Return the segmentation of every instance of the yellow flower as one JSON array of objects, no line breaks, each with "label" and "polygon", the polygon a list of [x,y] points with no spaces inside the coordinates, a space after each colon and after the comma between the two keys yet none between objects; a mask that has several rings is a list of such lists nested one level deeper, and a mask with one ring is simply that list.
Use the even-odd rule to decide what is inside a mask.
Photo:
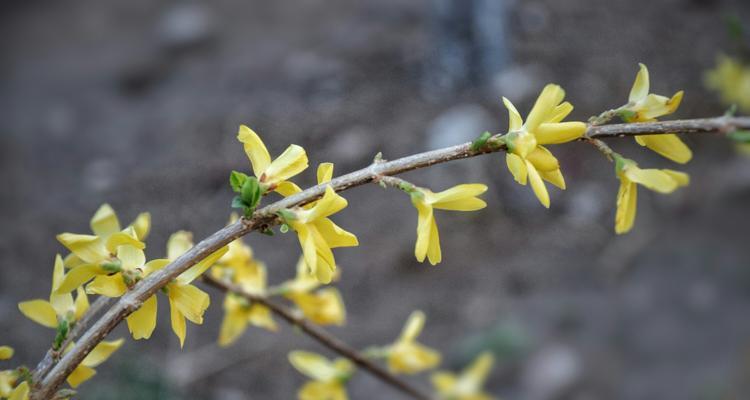
[{"label": "yellow flower", "polygon": [[545,207],[549,208],[550,203],[548,191],[543,181],[546,181],[564,190],[566,186],[557,159],[542,145],[565,143],[579,138],[586,132],[586,125],[582,122],[561,122],[574,108],[569,102],[562,102],[565,96],[565,92],[559,85],[549,84],[542,91],[529,114],[525,123],[516,108],[506,97],[502,99],[509,112],[509,133],[505,136],[508,149],[506,156],[506,163],[515,180],[522,185],[526,185],[528,179],[536,196]]},{"label": "yellow flower", "polygon": [[303,251],[305,261],[311,273],[315,275],[320,282],[330,283],[336,268],[335,260],[331,249],[338,247],[347,247],[359,245],[355,235],[342,229],[327,217],[347,207],[347,201],[336,193],[331,186],[327,186],[323,197],[310,207],[299,209],[295,211],[287,211],[286,223],[298,234],[298,238]]},{"label": "yellow flower", "polygon": [[494,362],[494,358],[490,352],[484,352],[468,367],[458,376],[452,373],[443,371],[432,374],[432,383],[438,393],[440,399],[451,400],[491,400],[495,398],[482,391],[482,387],[491,369]]},{"label": "yellow flower", "polygon": [[[94,368],[106,361],[116,350],[120,348],[124,341],[124,339],[119,339],[115,341],[103,341],[98,344],[83,360],[73,371],[67,378],[67,382],[71,387],[75,388],[95,375],[96,373]],[[66,352],[71,350],[73,345],[72,343],[66,350]]]},{"label": "yellow flower", "polygon": [[438,193],[434,193],[428,189],[415,187],[406,189],[410,194],[412,203],[418,212],[417,239],[415,247],[415,256],[419,262],[423,262],[426,256],[433,266],[442,260],[438,229],[434,216],[433,209],[438,209],[458,211],[474,211],[486,207],[486,202],[476,197],[487,190],[487,186],[482,184],[462,184]]},{"label": "yellow flower", "polygon": [[[659,117],[673,113],[678,108],[683,96],[683,91],[679,91],[670,98],[654,94],[649,94],[649,73],[647,67],[641,63],[640,68],[630,92],[628,104],[619,109],[621,118],[627,122],[647,122],[654,121]],[[636,142],[673,161],[684,164],[692,158],[692,151],[674,134],[659,134],[657,135],[641,135],[635,137]]]},{"label": "yellow flower", "polygon": [[28,383],[29,382],[24,381],[13,389],[9,394],[8,400],[29,400],[30,389]]},{"label": "yellow flower", "polygon": [[[246,329],[248,324],[274,331],[278,329],[272,318],[270,310],[264,305],[248,301],[243,297],[228,293],[225,299],[223,307],[225,312],[221,327],[218,341],[220,346],[228,346],[238,339]],[[247,292],[253,294],[264,296],[266,292],[267,275],[265,265],[257,262],[246,263],[243,269],[238,269],[233,281]]]},{"label": "yellow flower", "polygon": [[312,379],[303,386],[298,393],[298,400],[347,400],[348,398],[345,387],[346,382],[350,379],[354,371],[354,367],[348,359],[339,358],[332,362],[325,358],[315,353],[300,351],[294,351],[289,354],[289,361],[298,371]]},{"label": "yellow flower", "polygon": [[[197,278],[226,253],[227,247],[225,246],[211,254],[179,275],[176,279],[164,286],[163,291],[167,294],[170,306],[171,324],[173,330],[183,347],[186,334],[186,319],[196,324],[203,324],[203,315],[210,303],[209,295],[190,283]],[[153,295],[145,301],[140,308],[127,317],[127,325],[134,339],[149,338],[156,325],[157,313],[157,297]],[[159,259],[151,261],[143,267],[142,272],[144,277],[164,267],[192,247],[191,233],[184,231],[179,231],[171,236],[167,245],[168,259]]]},{"label": "yellow flower", "polygon": [[[245,244],[241,238],[237,238],[228,245],[228,251],[215,263],[210,272],[211,276],[220,280],[228,280],[234,283],[237,275],[247,268],[256,268],[256,264],[263,264],[253,258],[253,251],[251,247]],[[229,222],[230,226],[238,220],[238,215],[232,212]]]},{"label": "yellow flower", "polygon": [[388,366],[391,371],[395,373],[414,374],[436,367],[440,363],[441,359],[440,353],[421,344],[416,341],[423,328],[425,321],[425,316],[423,312],[419,311],[415,311],[410,316],[398,340],[389,346],[386,351]]},{"label": "yellow flower", "polygon": [[49,301],[38,299],[22,302],[18,304],[19,310],[28,318],[42,325],[50,328],[57,329],[59,324],[64,322],[71,325],[80,319],[90,306],[85,292],[79,287],[77,290],[77,296],[75,301],[71,293],[59,294],[56,290],[63,280],[65,276],[64,263],[60,255],[56,255],[52,281],[52,289],[50,294]]},{"label": "yellow flower", "polygon": [[105,203],[96,212],[90,221],[90,227],[94,235],[88,235],[65,233],[58,235],[58,240],[72,252],[65,260],[65,266],[71,268],[86,263],[97,263],[109,255],[106,249],[113,249],[127,239],[121,237],[118,233],[125,233],[138,241],[145,241],[150,231],[150,214],[146,212],[139,214],[133,222],[123,230],[116,214],[110,205]]},{"label": "yellow flower", "polygon": [[717,64],[715,68],[707,72],[705,76],[705,82],[707,87],[718,92],[722,101],[726,104],[737,104],[740,110],[746,112],[750,112],[750,66],[744,64],[739,60],[724,55],[720,55],[717,60]]},{"label": "yellow flower", "polygon": [[276,190],[279,185],[284,185],[287,180],[305,170],[308,166],[308,159],[304,149],[297,145],[290,145],[279,157],[272,161],[269,153],[263,142],[257,134],[251,129],[241,124],[237,138],[243,145],[245,151],[252,165],[253,173],[261,183],[267,185],[267,190]]},{"label": "yellow flower", "polygon": [[616,170],[617,176],[620,180],[620,185],[617,197],[617,208],[615,220],[615,230],[619,235],[631,230],[636,216],[637,196],[637,184],[640,184],[652,190],[662,193],[671,193],[679,187],[689,185],[689,176],[685,173],[667,169],[640,169],[634,161],[620,157],[616,157]]},{"label": "yellow flower", "polygon": [[320,283],[309,271],[303,257],[301,257],[297,264],[297,272],[294,279],[283,283],[279,288],[281,293],[295,304],[302,312],[305,317],[313,322],[322,325],[342,325],[345,323],[346,315],[345,307],[339,291],[334,288],[326,288],[318,291],[314,291],[320,286]]}]

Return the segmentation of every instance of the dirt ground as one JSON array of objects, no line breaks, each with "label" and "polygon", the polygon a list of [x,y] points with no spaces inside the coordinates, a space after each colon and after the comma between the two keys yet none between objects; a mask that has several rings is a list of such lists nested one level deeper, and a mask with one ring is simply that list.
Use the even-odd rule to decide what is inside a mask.
[{"label": "dirt ground", "polygon": [[[20,316],[15,303],[48,294],[52,259],[64,249],[54,240],[57,232],[86,232],[89,217],[103,201],[112,204],[125,222],[144,209],[153,213],[153,231],[146,254],[163,257],[166,237],[177,229],[189,229],[200,239],[226,224],[232,195],[227,184],[229,170],[250,168],[235,138],[238,124],[247,123],[263,136],[274,155],[293,142],[306,147],[312,166],[300,183],[312,184],[315,164],[331,160],[340,174],[367,165],[378,151],[387,159],[472,139],[484,130],[501,131],[508,123],[499,96],[511,97],[524,115],[545,82],[561,83],[576,108],[571,117],[580,120],[625,101],[639,61],[649,65],[654,93],[687,92],[676,118],[720,115],[726,107],[702,87],[702,74],[729,45],[723,20],[733,12],[750,21],[748,2],[698,0],[506,1],[507,63],[501,72],[443,89],[429,83],[440,49],[432,1],[395,0],[274,2],[226,0],[208,2],[79,0],[67,2],[28,0],[0,4],[0,246],[0,343],[16,347],[16,361],[35,365],[53,335]],[[750,399],[750,234],[750,159],[737,155],[725,139],[686,138],[696,157],[683,169],[692,175],[691,186],[667,197],[641,191],[638,220],[632,234],[616,237],[612,230],[617,183],[610,163],[583,143],[554,149],[562,164],[569,190],[552,190],[552,209],[544,211],[527,187],[516,186],[498,154],[406,174],[407,179],[436,190],[472,180],[489,184],[488,207],[479,213],[439,213],[444,261],[437,268],[417,263],[413,256],[416,214],[405,195],[371,185],[346,192],[350,205],[335,220],[358,235],[361,246],[335,251],[343,273],[340,287],[348,308],[348,325],[330,330],[358,348],[393,341],[411,310],[422,309],[429,315],[422,342],[445,351],[444,368],[458,369],[482,349],[493,349],[499,360],[487,388],[504,399]],[[292,349],[325,350],[284,324],[276,335],[252,327],[235,346],[222,350],[215,345],[221,314],[221,294],[214,294],[204,326],[190,326],[184,350],[170,331],[166,308],[161,309],[158,328],[151,341],[129,342],[79,391],[82,399],[290,399],[304,380],[285,360]],[[269,280],[275,284],[293,275],[299,248],[294,235],[252,236],[246,239],[269,268]],[[362,372],[349,384],[352,399],[400,399],[404,396]],[[637,147],[631,139],[615,139],[611,145],[646,166],[680,168]],[[409,380],[427,389],[426,375]],[[122,326],[112,336],[128,336]]]}]

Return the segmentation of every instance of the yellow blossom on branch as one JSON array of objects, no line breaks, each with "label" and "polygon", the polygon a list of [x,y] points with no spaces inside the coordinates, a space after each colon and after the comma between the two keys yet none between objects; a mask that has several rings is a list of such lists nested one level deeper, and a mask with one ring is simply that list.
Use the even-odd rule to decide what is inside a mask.
[{"label": "yellow blossom on branch", "polygon": [[549,194],[544,183],[546,181],[564,190],[566,186],[558,161],[543,145],[563,143],[578,139],[585,133],[586,125],[582,122],[561,122],[574,108],[569,102],[563,102],[566,93],[559,85],[549,84],[542,91],[529,114],[525,123],[516,108],[506,97],[502,99],[509,112],[509,133],[504,137],[508,150],[506,161],[508,168],[517,182],[524,186],[529,180],[536,196],[545,207],[549,208],[550,204]]},{"label": "yellow blossom on branch", "polygon": [[331,186],[327,186],[323,197],[308,208],[303,208],[295,210],[286,210],[281,214],[287,225],[296,232],[303,251],[305,262],[310,271],[320,282],[330,283],[337,266],[331,248],[358,246],[358,241],[355,235],[342,229],[331,220],[329,216],[338,212],[347,206],[347,201],[336,193]]},{"label": "yellow blossom on branch", "polygon": [[720,55],[717,60],[716,67],[705,74],[705,83],[707,87],[718,92],[722,101],[727,105],[736,104],[744,112],[750,112],[750,66],[741,62],[743,61],[724,55]]},{"label": "yellow blossom on branch", "polygon": [[293,302],[302,312],[306,318],[315,323],[322,325],[344,325],[346,318],[346,313],[344,304],[340,292],[335,288],[330,287],[315,291],[320,286],[320,282],[311,274],[304,260],[303,256],[298,260],[296,275],[294,279],[283,283],[278,289],[284,296]]},{"label": "yellow blossom on branch", "polygon": [[[630,92],[628,104],[618,109],[618,115],[626,122],[653,122],[659,117],[673,113],[680,105],[684,92],[680,90],[670,98],[663,96],[649,93],[650,85],[649,73],[647,67],[641,63],[640,68]],[[684,164],[692,158],[692,151],[676,134],[658,134],[656,135],[642,135],[634,137],[637,143],[650,149],[664,157],[676,162]]]},{"label": "yellow blossom on branch", "polygon": [[14,349],[12,347],[8,346],[0,346],[0,360],[7,360],[13,357],[14,353]]},{"label": "yellow blossom on branch", "polygon": [[439,399],[450,400],[491,400],[495,398],[484,392],[482,387],[491,369],[494,362],[494,358],[492,354],[488,352],[484,352],[469,366],[459,375],[443,371],[432,374],[432,382],[439,396]]},{"label": "yellow blossom on branch", "polygon": [[424,327],[425,319],[424,313],[420,311],[415,311],[410,315],[402,332],[398,340],[385,349],[388,366],[391,372],[407,374],[414,374],[434,368],[440,363],[441,359],[440,353],[417,342],[418,337]]},{"label": "yellow blossom on branch", "polygon": [[241,124],[237,138],[243,145],[245,152],[251,163],[254,175],[258,178],[259,182],[266,185],[266,191],[276,190],[280,185],[284,186],[288,179],[296,175],[305,170],[308,166],[308,159],[305,150],[301,147],[297,145],[290,145],[279,157],[272,161],[269,153],[265,145],[258,135],[251,128]]},{"label": "yellow blossom on branch", "polygon": [[24,381],[14,388],[9,394],[7,398],[9,400],[29,400],[30,390],[28,382]]},{"label": "yellow blossom on branch", "polygon": [[347,359],[339,358],[333,361],[314,353],[302,351],[294,351],[289,354],[289,360],[293,367],[303,374],[312,379],[312,380],[305,383],[298,393],[298,400],[347,400],[348,398],[345,387],[355,370],[353,364]]},{"label": "yellow blossom on branch", "polygon": [[615,220],[615,231],[619,234],[626,233],[631,230],[635,220],[637,205],[637,184],[642,185],[654,191],[665,194],[670,193],[678,188],[689,184],[689,175],[685,173],[668,169],[640,169],[634,161],[616,156],[616,174],[620,181],[620,185],[617,197],[617,208]]},{"label": "yellow blossom on branch", "polygon": [[432,265],[438,264],[442,258],[437,224],[434,217],[434,209],[458,211],[474,211],[486,207],[486,203],[477,197],[487,190],[487,186],[482,184],[462,184],[437,193],[432,192],[428,189],[415,187],[406,187],[402,188],[410,194],[412,203],[418,212],[417,239],[415,246],[415,256],[419,262],[423,262],[426,256]]}]

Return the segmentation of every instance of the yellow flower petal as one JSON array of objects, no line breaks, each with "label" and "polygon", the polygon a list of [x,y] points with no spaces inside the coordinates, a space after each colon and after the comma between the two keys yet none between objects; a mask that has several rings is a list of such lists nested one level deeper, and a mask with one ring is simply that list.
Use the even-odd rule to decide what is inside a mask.
[{"label": "yellow flower petal", "polygon": [[225,246],[212,253],[178,276],[177,280],[182,284],[186,284],[190,283],[205,272],[209,268],[217,262],[228,251],[228,247]]},{"label": "yellow flower petal", "polygon": [[89,301],[84,289],[82,287],[78,287],[76,297],[74,308],[74,313],[76,321],[80,320],[89,308]]},{"label": "yellow flower petal", "polygon": [[559,85],[553,84],[548,84],[541,92],[527,118],[525,126],[529,132],[536,132],[536,128],[541,124],[548,121],[550,117],[554,117],[556,107],[561,103],[565,96],[565,92]]},{"label": "yellow flower petal", "polygon": [[646,98],[648,94],[649,90],[649,73],[647,67],[643,64],[639,62],[639,71],[634,82],[629,95],[629,102],[636,103]]},{"label": "yellow flower petal", "polygon": [[302,292],[292,293],[288,296],[297,306],[302,312],[306,318],[315,323],[321,325],[343,325],[346,318],[345,306],[338,290],[334,288],[326,288],[314,293],[306,293]]},{"label": "yellow flower petal", "polygon": [[53,270],[52,289],[49,300],[57,315],[65,316],[68,312],[74,310],[74,304],[72,296],[69,293],[61,294],[56,293],[56,289],[60,286],[64,278],[64,266],[62,258],[57,254]]},{"label": "yellow flower petal", "polygon": [[551,152],[542,146],[537,146],[533,151],[529,153],[526,159],[533,164],[537,171],[541,172],[546,171],[551,171],[558,170],[560,167],[558,160],[553,156]]},{"label": "yellow flower petal", "polygon": [[88,293],[103,295],[109,297],[119,297],[126,293],[128,289],[124,281],[121,273],[117,273],[112,275],[97,275],[92,282],[85,288]]},{"label": "yellow flower petal", "polygon": [[339,373],[330,361],[324,357],[311,352],[301,351],[293,351],[289,353],[288,358],[293,367],[303,374],[315,380],[326,382],[336,378]]},{"label": "yellow flower petal", "polygon": [[186,285],[172,284],[168,286],[168,294],[171,306],[176,306],[180,313],[184,315],[187,319],[196,324],[202,324],[203,320],[203,315],[210,303],[210,298],[208,294],[195,286],[191,285]]},{"label": "yellow flower petal", "polygon": [[96,367],[105,361],[117,350],[121,347],[124,342],[124,339],[119,339],[114,341],[101,341],[84,359],[81,364],[88,367]]},{"label": "yellow flower petal", "polygon": [[136,218],[126,229],[132,228],[135,233],[138,240],[143,241],[147,238],[150,232],[151,220],[151,216],[149,212],[145,212],[139,214]]},{"label": "yellow flower petal", "polygon": [[18,308],[25,316],[33,321],[50,328],[57,328],[58,323],[56,311],[49,302],[42,300],[32,300],[19,303]]},{"label": "yellow flower petal", "polygon": [[314,225],[318,231],[330,248],[358,246],[358,238],[353,234],[341,228],[328,218],[322,218],[314,222]]},{"label": "yellow flower petal", "polygon": [[108,253],[102,241],[99,237],[91,235],[83,235],[68,233],[63,233],[56,236],[60,243],[82,260],[88,263],[96,263],[108,257]]},{"label": "yellow flower petal", "polygon": [[172,234],[169,238],[167,244],[167,258],[173,261],[193,247],[193,238],[192,233],[187,231],[182,230]]},{"label": "yellow flower petal", "polygon": [[14,349],[8,346],[0,346],[0,360],[7,360],[13,357],[14,353]]},{"label": "yellow flower petal", "polygon": [[312,381],[305,383],[298,393],[298,400],[348,400],[348,397],[342,383],[338,382],[321,382]]},{"label": "yellow flower petal", "polygon": [[170,312],[171,326],[175,334],[179,339],[181,348],[183,347],[186,334],[186,323],[185,318],[174,303],[171,297],[169,298],[170,308]]},{"label": "yellow flower petal", "polygon": [[150,337],[156,327],[157,319],[157,312],[158,308],[157,301],[157,296],[153,295],[143,302],[140,308],[131,314],[126,319],[128,329],[135,340],[151,338]]},{"label": "yellow flower petal", "polygon": [[105,247],[106,247],[108,253],[116,253],[118,247],[126,245],[136,248],[141,250],[145,248],[145,244],[137,239],[137,235],[134,228],[130,227],[125,230],[111,235],[107,238]]},{"label": "yellow flower petal", "polygon": [[21,383],[13,390],[7,400],[29,400],[30,390],[28,383],[25,381]]},{"label": "yellow flower petal", "polygon": [[508,168],[513,176],[516,182],[522,185],[527,185],[527,170],[524,162],[522,158],[515,154],[511,153],[506,153],[506,161]]},{"label": "yellow flower petal", "polygon": [[66,274],[57,289],[57,293],[69,293],[87,282],[96,276],[102,274],[107,274],[102,268],[97,265],[91,264],[83,264],[72,269]]},{"label": "yellow flower petal", "polygon": [[274,191],[285,197],[289,197],[290,196],[298,193],[302,191],[300,187],[293,183],[289,181],[282,181],[277,184]]},{"label": "yellow flower petal", "polygon": [[400,336],[399,340],[404,341],[412,341],[416,339],[422,331],[425,323],[426,318],[425,314],[421,311],[418,310],[411,313],[408,319]]},{"label": "yellow flower petal", "polygon": [[328,183],[332,178],[333,174],[334,163],[327,162],[326,163],[322,163],[318,166],[317,173],[317,180],[318,184]]},{"label": "yellow flower petal", "polygon": [[73,371],[66,379],[69,385],[73,388],[77,388],[81,384],[86,381],[92,378],[96,373],[96,372],[93,368],[82,365],[78,365]]},{"label": "yellow flower petal", "polygon": [[405,342],[394,345],[389,351],[388,362],[389,370],[394,373],[411,374],[419,373],[434,368],[439,365],[441,361],[441,357],[440,353],[419,343],[413,342]]},{"label": "yellow flower petal", "polygon": [[269,308],[258,304],[252,304],[250,307],[247,318],[252,325],[270,330],[271,331],[275,331],[278,329],[276,324],[272,317],[272,314]]},{"label": "yellow flower petal", "polygon": [[541,203],[541,204],[547,208],[550,206],[550,201],[548,192],[541,177],[534,166],[530,162],[526,160],[525,164],[528,171],[529,179],[531,185],[534,193]]},{"label": "yellow flower petal", "polygon": [[427,251],[427,257],[431,265],[436,265],[441,262],[442,258],[440,245],[438,228],[436,222],[434,218],[432,218],[430,228],[430,236],[429,245]]},{"label": "yellow flower petal", "polygon": [[432,225],[434,220],[433,211],[432,207],[428,206],[421,202],[412,200],[413,204],[417,208],[418,212],[417,237],[415,248],[415,257],[419,262],[423,262],[427,254],[430,245],[432,229]]},{"label": "yellow flower petal", "polygon": [[523,125],[523,121],[521,116],[511,101],[504,97],[502,98],[503,102],[509,113],[509,131],[515,131],[520,129]]},{"label": "yellow flower petal", "polygon": [[433,208],[450,210],[465,211],[472,211],[483,208],[487,205],[481,200],[475,197],[487,191],[487,186],[483,184],[461,184],[437,193],[426,193],[426,200],[432,204]]},{"label": "yellow flower petal", "polygon": [[347,200],[336,193],[330,185],[326,187],[323,197],[315,203],[315,204],[311,209],[300,212],[300,220],[304,223],[311,222],[321,218],[327,217],[345,208],[348,204]]},{"label": "yellow flower petal", "polygon": [[230,345],[238,339],[246,329],[248,323],[248,319],[246,316],[244,311],[240,309],[235,309],[237,310],[226,311],[220,327],[220,330],[218,342],[219,346],[225,347]]},{"label": "yellow flower petal", "polygon": [[671,177],[677,183],[678,187],[685,186],[689,185],[690,181],[689,175],[685,173],[668,169],[662,169],[662,171]]},{"label": "yellow flower petal", "polygon": [[558,169],[553,171],[539,171],[539,173],[543,180],[544,180],[565,191],[566,187],[564,178],[560,170]]},{"label": "yellow flower petal", "polygon": [[272,184],[287,180],[305,170],[308,166],[308,159],[305,150],[301,147],[297,145],[290,145],[279,157],[272,161],[264,173],[265,177],[264,182]]},{"label": "yellow flower petal", "polygon": [[576,121],[570,121],[568,122],[548,122],[540,124],[533,132],[537,140],[537,143],[541,145],[566,143],[577,139],[583,136],[587,129],[585,123]]},{"label": "yellow flower petal", "polygon": [[164,268],[172,262],[168,259],[155,259],[149,261],[144,265],[143,270],[143,277],[150,275],[152,273]]},{"label": "yellow flower petal", "polygon": [[568,102],[564,102],[555,107],[555,108],[546,122],[549,123],[559,123],[572,112],[574,108],[572,104]]},{"label": "yellow flower petal", "polygon": [[624,169],[623,174],[631,181],[640,184],[652,190],[662,193],[671,193],[678,187],[677,183],[670,175],[659,169],[642,169],[635,167]]},{"label": "yellow flower petal", "polygon": [[686,164],[692,157],[692,152],[688,146],[676,135],[672,134],[661,134],[657,135],[650,135],[636,136],[635,139],[641,146],[647,147],[664,157],[681,164]]},{"label": "yellow flower petal", "polygon": [[121,262],[121,268],[127,271],[132,271],[138,268],[143,267],[146,261],[144,252],[140,249],[134,246],[128,244],[117,247],[117,257]]},{"label": "yellow flower petal", "polygon": [[466,386],[468,386],[478,392],[485,381],[491,370],[494,363],[494,356],[489,352],[485,351],[477,357],[475,361],[462,373],[462,380]]},{"label": "yellow flower petal", "polygon": [[615,217],[615,232],[618,234],[622,234],[631,230],[635,220],[637,203],[637,188],[636,184],[631,182],[626,179],[622,179],[617,197],[617,209]]},{"label": "yellow flower petal", "polygon": [[259,179],[271,163],[271,157],[263,142],[257,134],[251,129],[245,125],[241,125],[237,137],[240,142],[243,143],[244,150],[251,163],[254,174],[255,174]]},{"label": "yellow flower petal", "polygon": [[110,205],[105,203],[95,213],[90,222],[90,226],[95,235],[100,236],[108,236],[121,230],[120,224],[116,214]]}]

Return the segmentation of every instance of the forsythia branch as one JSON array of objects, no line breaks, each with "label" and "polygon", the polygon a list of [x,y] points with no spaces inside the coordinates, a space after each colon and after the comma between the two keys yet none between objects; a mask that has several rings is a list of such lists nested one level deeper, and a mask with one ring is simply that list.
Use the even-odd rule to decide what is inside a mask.
[{"label": "forsythia branch", "polygon": [[205,274],[202,281],[224,292],[230,292],[242,297],[251,302],[261,304],[267,307],[274,313],[312,338],[331,350],[345,357],[383,381],[415,399],[427,400],[431,398],[390,372],[369,360],[359,352],[318,326],[284,306],[268,300],[265,296],[252,294],[233,284],[216,279]]},{"label": "forsythia branch", "polygon": [[[497,139],[502,135],[496,134],[479,146],[468,143],[417,154],[390,161],[378,161],[367,167],[305,190],[257,210],[251,218],[243,219],[220,230],[204,240],[162,269],[142,280],[124,295],[91,326],[80,338],[72,350],[63,356],[42,381],[38,382],[32,394],[32,399],[45,399],[52,398],[56,390],[97,344],[126,317],[140,307],[144,301],[196,263],[236,239],[252,231],[265,229],[279,223],[278,212],[315,201],[323,195],[328,185],[338,192],[372,182],[383,176],[390,176],[444,162],[507,150],[506,146]],[[601,139],[630,136],[674,133],[693,134],[716,134],[729,133],[738,129],[750,129],[750,118],[725,116],[715,118],[589,126],[582,140]]]}]

